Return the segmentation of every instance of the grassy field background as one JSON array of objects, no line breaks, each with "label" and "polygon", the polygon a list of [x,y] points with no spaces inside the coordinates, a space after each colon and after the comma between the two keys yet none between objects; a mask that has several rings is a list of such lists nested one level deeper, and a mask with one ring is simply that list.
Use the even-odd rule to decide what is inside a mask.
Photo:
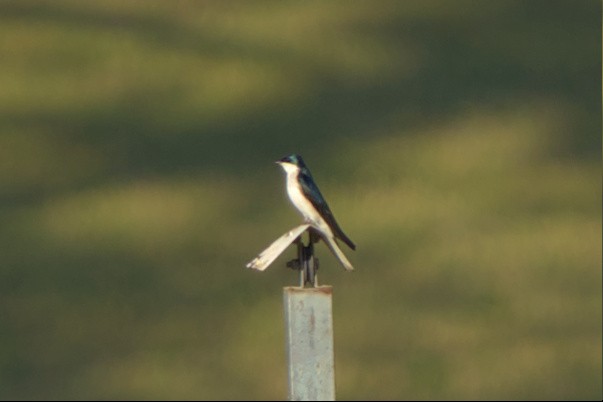
[{"label": "grassy field background", "polygon": [[0,1],[0,399],[285,399],[286,383],[281,287],[296,283],[296,275],[283,267],[288,255],[262,274],[244,269],[245,264],[280,234],[301,221],[285,196],[283,173],[272,162],[290,152],[302,153],[344,230],[359,247],[347,253],[357,270],[346,274],[321,244],[317,250],[321,263],[321,282],[333,285],[337,395],[339,399],[598,399],[602,398],[601,175],[601,3],[597,1],[230,1]]}]

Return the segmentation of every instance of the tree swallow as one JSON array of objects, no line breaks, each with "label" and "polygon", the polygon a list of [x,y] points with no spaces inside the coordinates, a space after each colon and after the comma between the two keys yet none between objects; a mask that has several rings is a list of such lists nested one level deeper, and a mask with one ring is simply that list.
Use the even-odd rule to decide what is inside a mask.
[{"label": "tree swallow", "polygon": [[281,159],[276,162],[283,168],[287,175],[286,180],[287,192],[290,199],[293,204],[302,215],[306,223],[310,224],[320,235],[327,245],[339,260],[346,270],[353,270],[353,267],[339,247],[335,239],[338,238],[348,245],[353,250],[355,250],[355,244],[343,233],[328,205],[314,181],[309,170],[300,155],[292,154]]}]

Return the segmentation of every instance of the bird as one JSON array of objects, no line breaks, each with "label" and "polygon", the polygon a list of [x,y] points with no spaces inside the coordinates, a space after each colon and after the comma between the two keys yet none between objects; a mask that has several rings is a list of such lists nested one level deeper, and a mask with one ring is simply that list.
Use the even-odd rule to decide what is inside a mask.
[{"label": "bird", "polygon": [[303,217],[305,222],[311,225],[324,241],[346,270],[350,271],[354,269],[352,265],[341,250],[336,240],[336,238],[342,241],[354,251],[357,247],[342,230],[338,224],[333,214],[326,201],[315,182],[308,168],[299,154],[292,154],[279,159],[276,163],[280,165],[286,173],[286,187],[288,196],[290,200]]}]

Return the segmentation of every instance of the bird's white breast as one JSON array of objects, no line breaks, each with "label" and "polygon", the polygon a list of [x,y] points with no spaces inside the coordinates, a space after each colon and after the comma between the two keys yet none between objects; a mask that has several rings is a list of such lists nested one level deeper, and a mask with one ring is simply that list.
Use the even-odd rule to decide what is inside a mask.
[{"label": "bird's white breast", "polygon": [[291,201],[307,222],[312,224],[331,236],[333,236],[331,229],[308,199],[304,195],[298,181],[298,175],[300,171],[296,166],[289,164],[283,164],[283,167],[287,173],[287,192]]}]

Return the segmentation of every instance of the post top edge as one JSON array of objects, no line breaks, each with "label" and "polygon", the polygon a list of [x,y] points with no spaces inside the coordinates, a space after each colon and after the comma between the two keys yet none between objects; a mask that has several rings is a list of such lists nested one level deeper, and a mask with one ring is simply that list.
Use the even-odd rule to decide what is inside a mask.
[{"label": "post top edge", "polygon": [[333,291],[333,287],[329,285],[323,285],[316,287],[311,287],[305,288],[307,287],[288,286],[283,288],[284,292],[289,293],[320,293],[328,295],[332,295]]}]

